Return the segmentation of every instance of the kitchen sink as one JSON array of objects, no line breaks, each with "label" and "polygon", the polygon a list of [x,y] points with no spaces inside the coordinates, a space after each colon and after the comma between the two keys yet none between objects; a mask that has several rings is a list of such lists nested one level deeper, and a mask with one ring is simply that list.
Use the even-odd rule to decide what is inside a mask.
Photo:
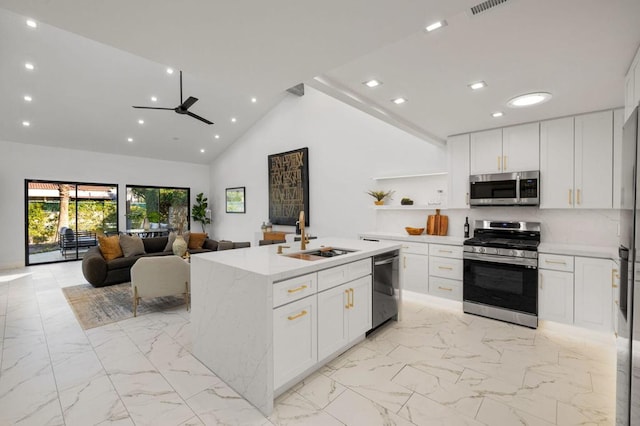
[{"label": "kitchen sink", "polygon": [[352,250],[329,247],[325,247],[317,250],[289,254],[283,255],[285,256],[298,259],[311,261],[343,255],[349,253],[356,251],[357,250]]}]

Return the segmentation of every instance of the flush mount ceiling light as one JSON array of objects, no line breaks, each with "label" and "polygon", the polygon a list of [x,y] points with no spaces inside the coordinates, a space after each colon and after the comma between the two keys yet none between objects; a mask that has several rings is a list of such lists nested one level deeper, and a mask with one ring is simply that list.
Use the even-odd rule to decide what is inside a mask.
[{"label": "flush mount ceiling light", "polygon": [[468,85],[468,87],[475,91],[483,88],[487,86],[487,84],[483,81],[478,81]]},{"label": "flush mount ceiling light", "polygon": [[26,21],[26,25],[32,28],[37,28],[38,25],[36,21],[32,19],[27,19]]},{"label": "flush mount ceiling light", "polygon": [[152,102],[156,102],[157,101],[157,97],[155,96],[151,96],[151,98],[150,98]]},{"label": "flush mount ceiling light", "polygon": [[24,127],[28,127],[30,126],[30,122],[28,121],[23,121],[22,124]]},{"label": "flush mount ceiling light", "polygon": [[24,65],[27,70],[34,70],[35,67],[34,66],[32,63],[27,63],[29,62],[25,63],[25,65]]},{"label": "flush mount ceiling light", "polygon": [[251,101],[252,103],[256,103],[257,102],[257,98],[253,97],[252,96]]},{"label": "flush mount ceiling light", "polygon": [[497,118],[502,117],[504,115],[503,112],[497,111],[499,112],[495,112],[491,114],[493,116],[491,117]]},{"label": "flush mount ceiling light", "polygon": [[23,99],[27,102],[31,102],[32,101],[32,97],[29,95],[24,95]]},{"label": "flush mount ceiling light", "polygon": [[219,139],[220,137],[221,136],[217,134],[213,137],[216,139]]},{"label": "flush mount ceiling light", "polygon": [[203,153],[205,152],[205,149],[200,149],[200,152]]},{"label": "flush mount ceiling light", "polygon": [[133,142],[133,138],[130,137],[128,138],[127,139],[128,142]]},{"label": "flush mount ceiling light", "polygon": [[376,87],[382,84],[383,83],[378,80],[373,79],[371,80],[370,80],[363,82],[367,87],[372,88]]},{"label": "flush mount ceiling light", "polygon": [[507,103],[508,106],[514,108],[525,107],[543,103],[551,99],[552,95],[546,92],[535,92],[517,96],[509,100]]},{"label": "flush mount ceiling light", "polygon": [[168,74],[173,74],[174,70],[171,68],[167,68],[166,71]]},{"label": "flush mount ceiling light", "polygon": [[427,32],[431,32],[435,30],[443,27],[447,25],[447,22],[444,20],[440,21],[438,21],[431,24],[425,27],[425,29]]},{"label": "flush mount ceiling light", "polygon": [[140,125],[144,124],[144,120],[140,119],[139,118],[138,122]]},{"label": "flush mount ceiling light", "polygon": [[403,104],[404,103],[408,101],[404,98],[400,97],[392,100],[393,103],[397,105]]},{"label": "flush mount ceiling light", "polygon": [[231,120],[231,122],[235,123],[237,121],[235,117],[232,117]]}]

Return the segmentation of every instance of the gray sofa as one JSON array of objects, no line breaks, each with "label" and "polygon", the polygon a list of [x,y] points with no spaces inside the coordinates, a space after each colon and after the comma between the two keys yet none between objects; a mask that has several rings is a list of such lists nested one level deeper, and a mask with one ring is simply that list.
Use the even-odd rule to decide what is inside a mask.
[{"label": "gray sofa", "polygon": [[[164,251],[168,241],[168,236],[156,237],[142,239],[144,246],[145,254],[138,255],[127,257],[121,257],[108,261],[104,259],[99,247],[91,247],[83,257],[82,262],[82,268],[83,274],[86,280],[95,287],[100,287],[120,283],[127,282],[131,280],[130,272],[131,268],[140,257],[173,255],[172,250]],[[202,249],[189,249],[189,254],[194,254],[220,250],[250,247],[250,243],[246,242],[216,241],[217,240],[205,239]]]}]

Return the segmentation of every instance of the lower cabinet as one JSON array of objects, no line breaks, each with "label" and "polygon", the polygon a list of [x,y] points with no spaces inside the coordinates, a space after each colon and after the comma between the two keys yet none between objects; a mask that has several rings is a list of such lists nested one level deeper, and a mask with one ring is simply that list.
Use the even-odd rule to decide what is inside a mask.
[{"label": "lower cabinet", "polygon": [[369,275],[322,292],[318,293],[318,360],[320,361],[344,347],[352,340],[363,334],[371,328],[372,289],[371,276]]},{"label": "lower cabinet", "polygon": [[403,279],[402,288],[405,290],[427,294],[428,290],[429,256],[425,255],[410,253],[403,253],[402,255]]},{"label": "lower cabinet", "polygon": [[314,366],[318,362],[317,351],[317,330],[318,318],[316,293],[302,299],[280,307],[273,310],[274,390],[279,387],[295,376]]},{"label": "lower cabinet", "polygon": [[612,330],[612,310],[614,269],[611,260],[575,257],[575,297],[574,320],[575,325],[591,329],[605,331]]},{"label": "lower cabinet", "polygon": [[539,269],[539,310],[538,315],[540,319],[565,323],[572,324],[574,315],[574,277],[572,272],[566,272],[560,271]]}]

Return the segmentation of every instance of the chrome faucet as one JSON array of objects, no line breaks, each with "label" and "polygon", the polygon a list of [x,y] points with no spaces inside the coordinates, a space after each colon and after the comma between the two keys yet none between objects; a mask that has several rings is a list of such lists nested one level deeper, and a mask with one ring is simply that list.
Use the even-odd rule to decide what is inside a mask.
[{"label": "chrome faucet", "polygon": [[305,220],[304,211],[300,211],[299,218],[299,226],[301,233],[300,239],[301,243],[301,247],[300,245],[301,250],[306,250],[306,245],[309,241],[305,231]]}]

